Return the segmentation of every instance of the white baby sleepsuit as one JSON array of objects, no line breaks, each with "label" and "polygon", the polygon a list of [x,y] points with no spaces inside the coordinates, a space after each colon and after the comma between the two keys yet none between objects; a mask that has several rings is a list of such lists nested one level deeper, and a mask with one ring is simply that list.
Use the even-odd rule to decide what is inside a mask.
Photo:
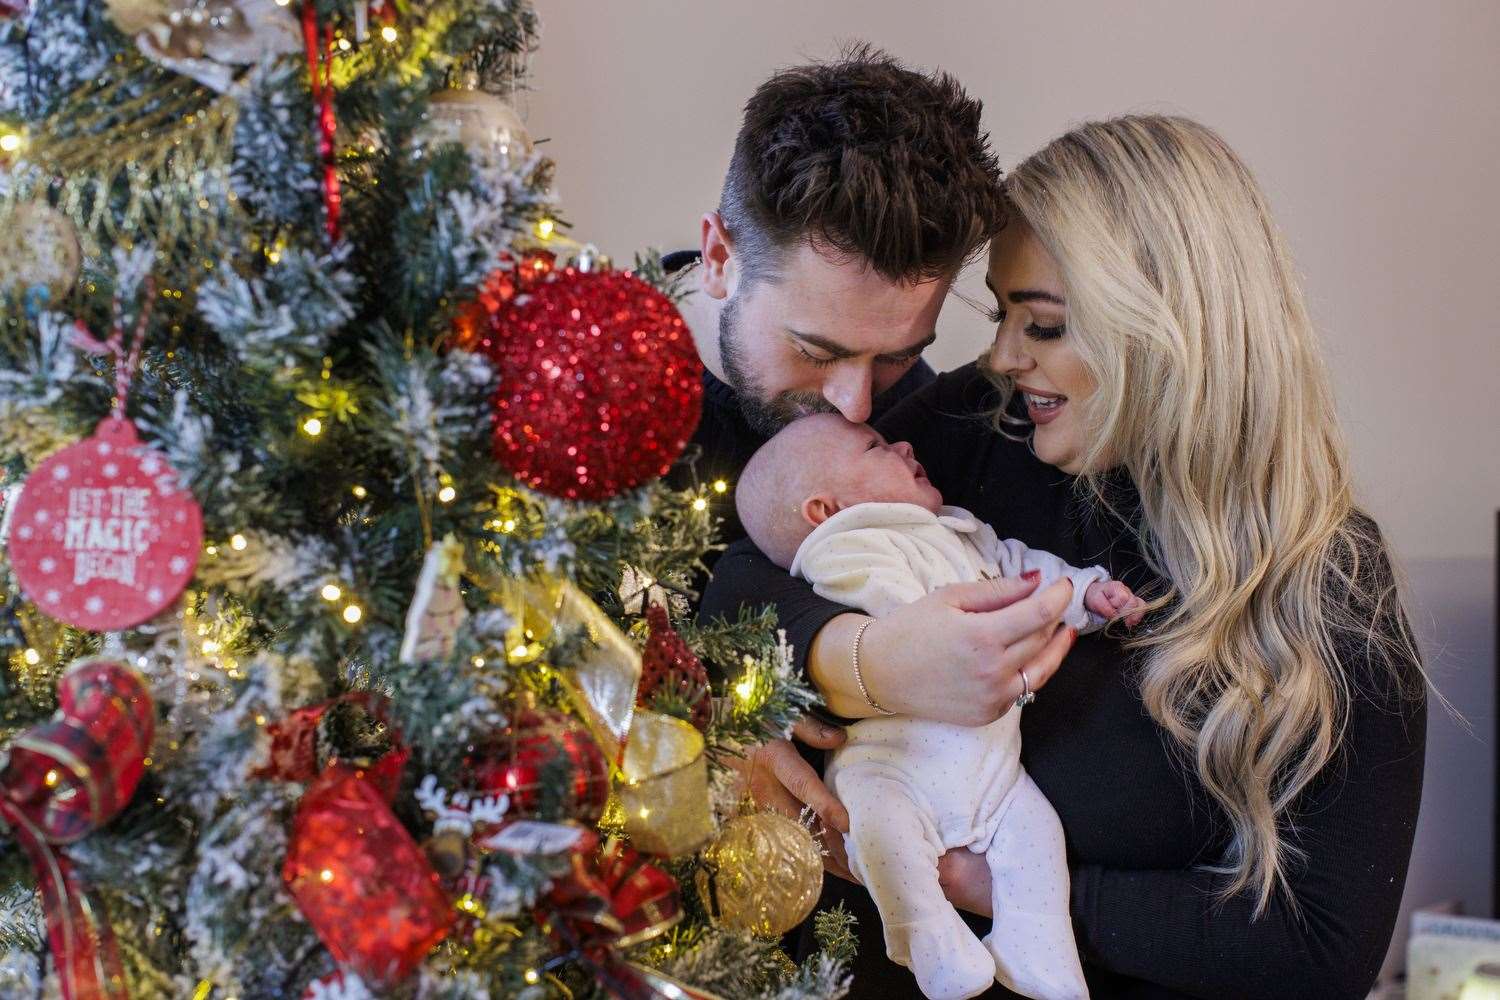
[{"label": "white baby sleepsuit", "polygon": [[[1046,1000],[1087,997],[1069,917],[1069,881],[1062,830],[1054,810],[1020,765],[1019,708],[988,725],[972,727],[900,716],[868,718],[850,726],[846,744],[834,753],[824,778],[849,811],[851,826],[846,842],[852,872],[867,887],[881,914],[889,958],[911,969],[925,994],[934,1000],[973,997],[997,980],[1020,994]],[[1080,570],[1047,553],[1004,539],[964,509],[942,506],[938,515],[910,503],[863,503],[844,509],[818,526],[800,545],[790,571],[808,580],[819,594],[879,617],[944,585],[1041,570],[1041,586],[1067,575],[1075,590],[1063,621],[1082,632],[1104,624],[1082,606],[1089,584],[1109,579],[1102,567]],[[937,860],[944,851],[961,846],[985,855],[992,875],[994,925],[981,944],[946,900],[937,880]]]}]

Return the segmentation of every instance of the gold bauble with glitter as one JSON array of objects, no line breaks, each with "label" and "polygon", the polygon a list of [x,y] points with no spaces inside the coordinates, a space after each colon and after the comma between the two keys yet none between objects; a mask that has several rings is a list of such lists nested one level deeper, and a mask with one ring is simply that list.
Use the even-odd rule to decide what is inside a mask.
[{"label": "gold bauble with glitter", "polygon": [[16,292],[24,293],[34,288],[45,289],[53,303],[72,289],[80,273],[81,253],[77,231],[67,215],[43,202],[28,202],[17,205],[0,221],[0,287]]},{"label": "gold bauble with glitter", "polygon": [[529,155],[533,147],[532,140],[518,113],[501,98],[476,89],[452,89],[437,93],[430,99],[422,134],[428,141],[437,143],[456,142],[462,144],[471,155],[492,157],[498,154],[516,159]]},{"label": "gold bauble with glitter", "polygon": [[702,854],[702,865],[695,879],[704,906],[714,923],[766,937],[780,936],[798,925],[813,911],[823,886],[823,863],[819,845],[809,830],[794,819],[770,811],[741,815],[725,825],[717,839]]}]

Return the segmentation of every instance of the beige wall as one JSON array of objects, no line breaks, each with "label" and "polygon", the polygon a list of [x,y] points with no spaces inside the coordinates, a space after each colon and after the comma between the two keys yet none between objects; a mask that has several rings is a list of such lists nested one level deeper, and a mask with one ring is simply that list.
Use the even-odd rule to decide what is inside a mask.
[{"label": "beige wall", "polygon": [[[1255,167],[1293,244],[1324,334],[1364,501],[1385,527],[1412,573],[1414,613],[1437,684],[1473,724],[1471,729],[1435,707],[1431,719],[1423,807],[1402,916],[1386,967],[1400,967],[1411,908],[1457,899],[1472,913],[1490,913],[1495,775],[1494,580],[1495,512],[1500,503],[1500,368],[1500,57],[1500,2],[1490,0],[1226,0],[1167,2],[818,0],[686,3],[537,0],[545,27],[526,110],[530,127],[558,160],[559,189],[576,233],[626,262],[639,246],[695,246],[699,213],[714,206],[743,101],[772,68],[835,51],[839,39],[869,39],[915,64],[948,68],[983,99],[994,145],[1007,167],[1077,120],[1148,109],[1190,114],[1218,128]],[[955,300],[944,310],[932,363],[950,368],[973,358],[992,335],[983,319]]]},{"label": "beige wall", "polygon": [[[1077,120],[1141,109],[1192,114],[1222,131],[1257,170],[1292,241],[1326,340],[1364,499],[1407,558],[1460,558],[1493,552],[1493,513],[1500,504],[1500,324],[1494,319],[1500,278],[1500,4],[1490,0],[1371,2],[1364,0],[1216,0],[1212,2],[959,2],[764,0],[740,4],[537,0],[544,28],[531,93],[522,103],[532,131],[558,161],[558,186],[576,233],[626,261],[639,246],[695,246],[698,214],[714,205],[744,98],[773,67],[832,53],[841,38],[871,40],[915,64],[948,68],[984,101],[995,148],[1006,167]],[[944,312],[932,363],[951,368],[974,357],[991,333],[981,317],[954,300]]]}]

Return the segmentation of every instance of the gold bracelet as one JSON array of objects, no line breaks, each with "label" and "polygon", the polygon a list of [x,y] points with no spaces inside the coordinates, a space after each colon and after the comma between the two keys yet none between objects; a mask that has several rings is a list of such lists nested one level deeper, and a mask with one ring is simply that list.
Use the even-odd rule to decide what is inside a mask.
[{"label": "gold bracelet", "polygon": [[872,618],[861,624],[858,629],[854,640],[852,660],[854,677],[862,696],[869,705],[882,715],[894,715],[894,713],[884,708],[872,698],[862,676],[860,664],[860,647],[865,630],[876,621]]}]

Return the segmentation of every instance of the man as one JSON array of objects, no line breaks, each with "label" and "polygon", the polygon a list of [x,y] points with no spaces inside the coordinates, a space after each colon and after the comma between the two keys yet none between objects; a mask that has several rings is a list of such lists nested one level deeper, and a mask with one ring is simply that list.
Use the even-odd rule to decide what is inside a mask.
[{"label": "man", "polygon": [[[775,74],[747,102],[718,207],[701,218],[700,248],[666,256],[669,272],[691,266],[696,290],[682,308],[706,367],[703,417],[693,439],[699,457],[669,477],[678,488],[723,481],[726,492],[712,494],[726,544],[745,536],[735,511],[731,489],[753,452],[790,419],[813,412],[837,411],[853,422],[869,422],[935,376],[920,355],[933,340],[939,310],[961,266],[1005,224],[1001,175],[980,122],[980,106],[947,74],[920,74],[867,47],[856,47],[834,62],[797,67]],[[753,753],[752,791],[760,805],[795,815],[804,803],[816,809],[827,831],[848,831],[847,813],[818,778],[822,752],[843,742],[840,728],[807,718],[797,728],[798,738],[816,750],[803,757],[788,740],[769,743]],[[944,594],[926,598],[933,611],[957,614],[1001,607],[1026,595],[1019,593],[985,603]],[[853,896],[870,959],[883,962],[878,914]],[[839,832],[828,832],[830,867],[848,878]],[[826,904],[847,894],[852,887],[833,884],[824,895]]]},{"label": "man", "polygon": [[[981,107],[947,74],[920,74],[863,45],[830,62],[780,71],[759,87],[746,105],[718,207],[701,218],[700,249],[666,256],[668,270],[693,266],[697,290],[683,306],[706,370],[703,417],[693,439],[700,457],[670,477],[678,487],[722,481],[731,488],[751,454],[783,424],[805,413],[836,410],[855,423],[870,421],[934,376],[920,355],[934,339],[937,316],[957,272],[1003,224],[1001,174],[980,121]],[[716,503],[725,544],[745,537],[728,491]]]}]

